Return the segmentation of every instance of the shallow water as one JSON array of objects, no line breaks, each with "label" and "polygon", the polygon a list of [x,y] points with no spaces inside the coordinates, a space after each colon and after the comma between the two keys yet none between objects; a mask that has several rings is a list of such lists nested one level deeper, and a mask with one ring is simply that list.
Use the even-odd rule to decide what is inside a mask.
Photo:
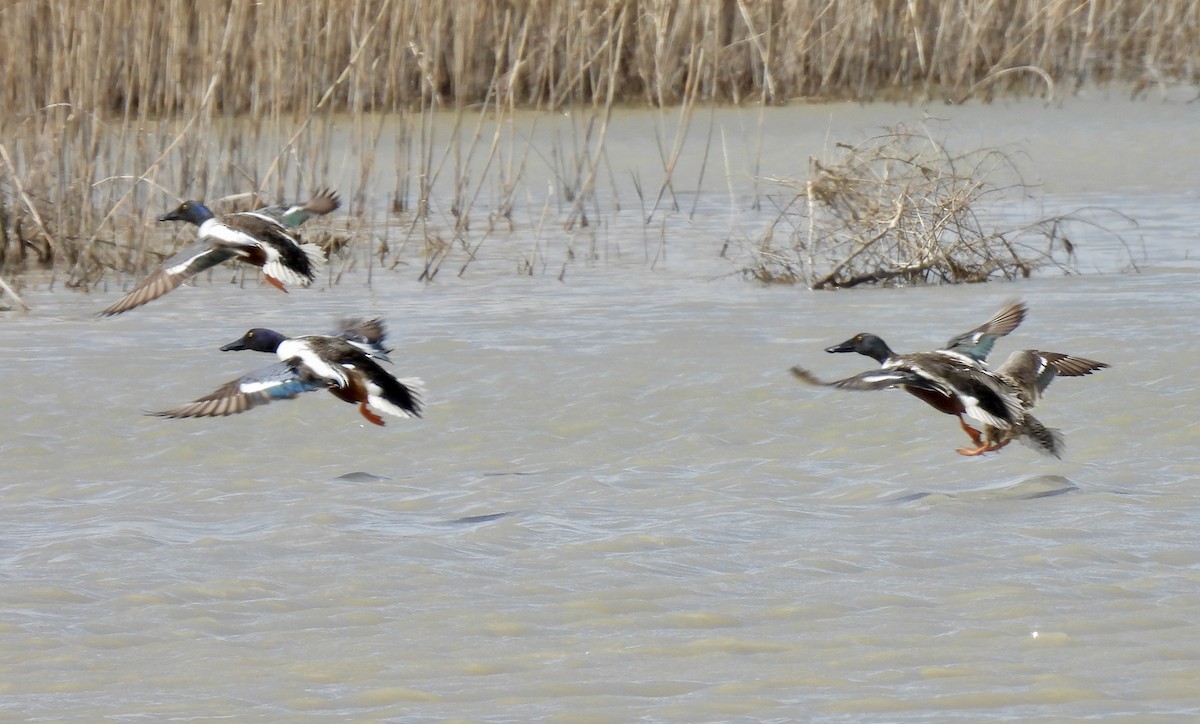
[{"label": "shallow water", "polygon": [[[403,272],[282,295],[267,286],[227,287],[228,271],[113,320],[92,316],[118,294],[27,290],[33,313],[0,317],[5,433],[0,440],[0,713],[15,720],[271,718],[629,721],[1055,719],[1110,715],[1174,721],[1200,713],[1200,455],[1190,345],[1200,336],[1198,264],[1189,258],[1198,225],[1195,140],[1181,141],[1177,105],[1080,102],[1062,108],[1030,103],[975,107],[961,126],[1010,143],[1015,116],[1039,125],[1030,160],[1053,192],[1049,204],[1114,206],[1136,218],[1140,273],[1121,273],[1127,261],[1104,239],[1080,243],[1082,275],[958,287],[821,293],[758,286],[729,276],[714,235],[669,245],[665,264],[610,256],[556,281],[553,274],[517,276],[498,246],[491,268],[424,286]],[[867,369],[870,360],[820,351],[860,330],[880,333],[901,350],[929,349],[981,322],[1010,297],[1026,300],[1032,314],[994,355],[1029,346],[1090,356],[1113,365],[1095,377],[1057,380],[1037,415],[1068,437],[1062,461],[1016,446],[976,460],[953,454],[965,439],[955,422],[900,393],[852,394],[801,387],[786,372],[798,363],[827,378]],[[186,402],[271,359],[216,349],[254,325],[294,333],[322,332],[349,314],[387,317],[399,374],[426,380],[427,417],[373,428],[350,406],[318,393],[223,420],[166,420],[139,414]],[[921,117],[922,108],[838,106],[772,111],[769,125],[871,125]],[[696,226],[723,228],[725,209]]]}]

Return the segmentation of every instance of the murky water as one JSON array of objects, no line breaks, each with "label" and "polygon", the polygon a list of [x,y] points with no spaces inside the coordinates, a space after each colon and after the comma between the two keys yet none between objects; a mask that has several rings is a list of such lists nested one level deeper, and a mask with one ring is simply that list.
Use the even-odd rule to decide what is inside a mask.
[{"label": "murky water", "polygon": [[[1109,715],[1176,721],[1200,713],[1200,386],[1194,378],[1200,267],[1190,256],[1199,226],[1197,135],[1180,135],[1195,107],[1115,100],[1046,108],[1033,102],[959,109],[959,126],[1000,141],[1029,140],[1031,164],[1054,191],[1049,203],[1111,205],[1138,219],[1139,274],[1120,273],[1119,255],[1081,243],[1085,275],[961,287],[821,293],[758,286],[728,276],[717,233],[668,244],[664,264],[610,255],[567,276],[517,276],[500,250],[495,268],[423,286],[403,272],[282,295],[268,287],[228,288],[228,272],[113,320],[92,316],[118,294],[28,291],[33,313],[0,318],[0,420],[0,713],[15,720],[326,719],[630,721],[1056,719]],[[798,362],[826,377],[866,370],[870,360],[820,351],[857,331],[876,331],[902,350],[928,349],[979,323],[1014,295],[1029,303],[1031,316],[994,354],[1029,346],[1091,356],[1114,365],[1094,378],[1056,380],[1038,416],[1068,436],[1063,461],[1015,445],[985,459],[960,458],[958,424],[901,393],[854,394],[800,387],[785,371]],[[397,373],[425,378],[430,402],[426,419],[370,427],[351,406],[319,393],[224,420],[164,420],[139,414],[184,403],[269,360],[265,355],[216,351],[252,325],[293,333],[322,332],[346,314],[385,315],[392,328]],[[924,108],[835,106],[772,111],[768,128],[873,125],[920,117]],[[696,226],[726,229],[726,209]]]}]

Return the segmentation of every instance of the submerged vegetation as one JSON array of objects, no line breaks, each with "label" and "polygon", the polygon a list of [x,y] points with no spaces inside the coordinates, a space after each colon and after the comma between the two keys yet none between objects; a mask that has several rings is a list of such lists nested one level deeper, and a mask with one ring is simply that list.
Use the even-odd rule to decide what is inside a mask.
[{"label": "submerged vegetation", "polygon": [[[426,280],[449,268],[461,273],[488,241],[518,228],[526,248],[516,253],[518,271],[563,273],[569,260],[591,254],[596,225],[621,204],[600,197],[613,176],[605,146],[613,109],[621,103],[658,108],[653,134],[660,150],[662,177],[637,180],[638,206],[649,237],[667,208],[678,209],[675,170],[699,107],[716,103],[781,104],[797,99],[934,98],[960,102],[1003,92],[1056,96],[1083,83],[1126,82],[1138,88],[1199,80],[1200,6],[1187,2],[1144,3],[1131,0],[1023,0],[998,7],[993,0],[815,0],[656,2],[593,0],[429,3],[412,0],[215,1],[147,8],[129,0],[10,2],[0,14],[0,273],[10,279],[29,269],[47,269],[67,286],[88,288],[118,273],[142,273],[172,251],[179,241],[150,222],[156,212],[185,198],[206,199],[220,211],[283,198],[301,199],[320,185],[338,182],[352,213],[315,232],[333,252],[335,276],[349,268],[413,268]],[[547,153],[518,131],[513,120],[525,110],[571,110],[570,128]],[[549,168],[553,183],[533,187],[526,177],[535,162]],[[719,157],[710,124],[702,154]],[[562,246],[553,258],[546,251],[551,236]]]},{"label": "submerged vegetation", "polygon": [[1101,213],[1116,214],[1110,210],[1091,209],[1014,222],[999,212],[1006,206],[1018,206],[1033,191],[1022,179],[1013,155],[996,148],[975,149],[962,153],[952,152],[926,130],[897,127],[854,145],[838,144],[843,158],[824,164],[813,158],[808,180],[781,182],[794,191],[753,251],[757,261],[745,271],[762,282],[803,283],[813,289],[845,288],[869,283],[920,284],[984,282],[992,278],[1027,277],[1038,268],[1052,264],[1070,272],[1074,251],[1070,233],[1085,225],[1112,234],[1096,219]]}]

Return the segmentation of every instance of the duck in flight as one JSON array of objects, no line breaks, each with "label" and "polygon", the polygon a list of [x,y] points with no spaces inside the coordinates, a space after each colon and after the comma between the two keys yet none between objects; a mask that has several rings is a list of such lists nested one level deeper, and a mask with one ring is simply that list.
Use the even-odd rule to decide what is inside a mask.
[{"label": "duck in flight", "polygon": [[220,263],[235,258],[262,268],[268,282],[282,291],[287,292],[285,284],[308,286],[316,277],[317,270],[324,261],[324,254],[318,246],[302,242],[294,230],[312,216],[327,214],[341,206],[337,194],[324,189],[303,205],[265,207],[259,210],[217,215],[198,201],[186,201],[172,211],[159,217],[158,221],[185,221],[198,227],[196,242],[169,259],[161,268],[143,280],[132,290],[100,313],[103,317],[117,315],[161,297],[198,274]]},{"label": "duck in flight", "polygon": [[223,351],[251,350],[276,354],[282,361],[249,373],[186,405],[152,414],[172,418],[209,417],[234,415],[276,400],[291,399],[303,393],[324,389],[343,401],[358,404],[361,415],[372,424],[384,426],[383,414],[404,418],[421,417],[423,385],[417,378],[397,379],[375,360],[386,360],[388,351],[384,345],[384,328],[381,319],[364,322],[349,321],[336,335],[312,335],[290,338],[270,329],[252,328],[240,338],[222,347]]},{"label": "duck in flight", "polygon": [[[823,382],[801,367],[792,367],[792,375],[809,384],[868,390],[900,387],[942,412],[958,417],[961,427],[972,440],[973,447],[957,449],[960,454],[973,456],[1001,448],[1013,439],[1020,439],[1040,451],[1058,457],[1063,449],[1062,435],[1044,426],[1029,412],[1037,403],[1046,387],[1055,376],[1081,376],[1108,366],[1104,363],[1064,354],[1025,350],[1013,353],[1007,362],[994,372],[987,370],[985,362],[998,337],[1006,335],[1019,325],[1028,311],[1021,302],[1009,302],[985,324],[953,338],[939,351],[899,355],[878,336],[863,332],[840,344],[827,348],[826,352],[857,352],[878,361],[882,368],[833,382]],[[984,435],[966,423],[964,415],[982,423]]]},{"label": "duck in flight", "polygon": [[[831,353],[844,353],[855,352],[874,359],[883,367],[900,365],[905,362],[923,364],[924,368],[941,370],[952,375],[961,368],[982,368],[997,339],[1010,333],[1020,325],[1027,313],[1027,305],[1017,300],[1009,300],[986,322],[969,331],[952,337],[942,349],[914,359],[914,355],[897,355],[883,339],[871,333],[860,333],[839,344],[828,347],[825,351]],[[963,416],[967,413],[966,403],[947,386],[932,386],[920,381],[909,383],[897,380],[898,386],[941,412],[957,416],[961,426],[976,447],[983,445],[981,433],[967,423]],[[792,373],[805,382],[815,379],[801,368],[795,366]],[[981,392],[995,409],[1001,401]],[[852,387],[855,383],[849,383],[844,387]]]}]

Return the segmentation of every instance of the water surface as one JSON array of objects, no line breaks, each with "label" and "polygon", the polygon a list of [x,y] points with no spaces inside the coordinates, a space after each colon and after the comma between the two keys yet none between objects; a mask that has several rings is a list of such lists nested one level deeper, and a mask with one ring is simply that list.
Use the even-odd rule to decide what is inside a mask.
[{"label": "water surface", "polygon": [[[0,439],[0,712],[14,720],[333,719],[622,721],[1059,719],[1109,715],[1174,721],[1200,713],[1200,458],[1192,342],[1199,337],[1195,135],[1179,135],[1190,106],[1089,99],[1047,107],[1033,101],[949,110],[967,134],[1028,147],[1033,172],[1047,181],[1049,205],[1110,205],[1137,219],[1138,274],[1108,241],[1079,239],[1081,274],[973,286],[817,293],[745,283],[716,254],[730,225],[727,197],[702,203],[694,238],[667,237],[663,261],[650,266],[639,254],[601,255],[567,274],[515,275],[516,247],[496,243],[472,273],[424,285],[403,269],[282,295],[265,285],[228,286],[229,270],[113,320],[93,316],[120,293],[26,290],[32,313],[0,318],[3,435]],[[899,350],[929,349],[980,323],[1012,296],[1028,302],[1031,316],[994,354],[1032,347],[1085,355],[1113,364],[1097,377],[1056,380],[1038,418],[1066,433],[1067,455],[1052,460],[1018,445],[975,460],[953,454],[965,440],[955,421],[898,392],[852,394],[801,387],[785,371],[799,363],[828,378],[869,368],[870,360],[820,351],[860,330],[880,333]],[[371,427],[350,406],[322,393],[219,420],[164,420],[140,414],[181,404],[271,360],[264,355],[217,351],[252,325],[295,334],[324,331],[349,314],[382,315],[391,323],[397,374],[423,377],[429,390],[426,418]],[[835,106],[771,111],[768,129],[794,129],[795,176],[822,142],[816,127],[865,128],[945,110],[895,106]],[[607,240],[640,250],[641,234],[614,221]],[[641,149],[646,137],[622,130],[616,141]]]}]

